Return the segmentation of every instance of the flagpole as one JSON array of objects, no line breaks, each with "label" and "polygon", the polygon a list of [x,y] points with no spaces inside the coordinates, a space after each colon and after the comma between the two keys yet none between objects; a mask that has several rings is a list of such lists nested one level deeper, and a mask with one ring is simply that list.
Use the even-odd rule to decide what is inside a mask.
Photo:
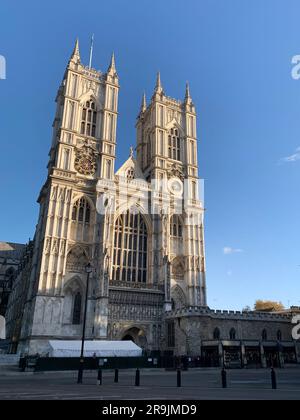
[{"label": "flagpole", "polygon": [[93,34],[91,38],[90,54],[89,61],[89,68],[91,68],[92,62],[93,50],[94,34]]}]

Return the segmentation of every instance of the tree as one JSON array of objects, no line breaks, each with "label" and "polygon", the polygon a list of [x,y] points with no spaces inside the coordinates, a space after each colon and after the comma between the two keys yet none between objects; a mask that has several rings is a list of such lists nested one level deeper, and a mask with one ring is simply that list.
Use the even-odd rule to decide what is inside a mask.
[{"label": "tree", "polygon": [[280,302],[273,301],[269,300],[256,300],[254,307],[255,310],[258,311],[272,312],[277,311],[281,311],[285,309],[284,305]]}]

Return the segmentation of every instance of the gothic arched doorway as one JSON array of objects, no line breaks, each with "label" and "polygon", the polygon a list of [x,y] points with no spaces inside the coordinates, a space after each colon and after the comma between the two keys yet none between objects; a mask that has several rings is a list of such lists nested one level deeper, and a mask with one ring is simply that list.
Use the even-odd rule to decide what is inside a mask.
[{"label": "gothic arched doorway", "polygon": [[137,345],[143,349],[147,349],[147,339],[144,331],[141,329],[137,327],[132,327],[124,332],[122,339],[122,341],[132,341]]}]

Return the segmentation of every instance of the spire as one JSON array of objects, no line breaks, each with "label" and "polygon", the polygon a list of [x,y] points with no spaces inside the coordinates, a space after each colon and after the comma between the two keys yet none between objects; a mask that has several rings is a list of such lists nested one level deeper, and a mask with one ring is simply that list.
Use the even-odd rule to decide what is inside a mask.
[{"label": "spire", "polygon": [[160,72],[157,73],[156,84],[155,89],[155,93],[163,93],[163,90],[161,82],[160,73]]},{"label": "spire", "polygon": [[190,83],[186,82],[185,100],[185,103],[188,104],[192,104],[192,99],[190,93],[190,89],[189,84]]},{"label": "spire", "polygon": [[80,63],[80,58],[79,45],[79,41],[77,37],[76,39],[75,45],[70,59],[70,60],[76,63]]},{"label": "spire", "polygon": [[186,100],[191,98],[190,93],[189,83],[187,81],[186,83],[186,89],[185,98]]},{"label": "spire", "polygon": [[108,69],[108,73],[111,73],[115,74],[116,72],[115,57],[115,55],[113,51],[111,58],[110,64]]},{"label": "spire", "polygon": [[146,97],[145,91],[142,98],[141,109],[141,113],[146,111],[147,106]]}]

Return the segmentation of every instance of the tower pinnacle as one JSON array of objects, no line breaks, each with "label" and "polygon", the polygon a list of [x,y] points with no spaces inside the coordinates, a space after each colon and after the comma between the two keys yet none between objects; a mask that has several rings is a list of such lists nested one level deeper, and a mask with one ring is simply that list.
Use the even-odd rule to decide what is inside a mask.
[{"label": "tower pinnacle", "polygon": [[116,72],[115,57],[115,55],[113,51],[111,58],[110,64],[108,69],[108,73],[111,74],[115,74]]},{"label": "tower pinnacle", "polygon": [[145,91],[142,98],[141,108],[141,112],[145,112],[147,107],[146,96]]},{"label": "tower pinnacle", "polygon": [[74,48],[71,56],[70,61],[72,61],[76,63],[80,63],[80,58],[79,45],[79,41],[77,37],[76,40]]},{"label": "tower pinnacle", "polygon": [[160,72],[157,73],[156,84],[155,89],[155,93],[163,93],[163,90],[161,82]]},{"label": "tower pinnacle", "polygon": [[191,99],[190,92],[189,84],[190,83],[186,82],[186,87],[185,100],[190,99]]}]

